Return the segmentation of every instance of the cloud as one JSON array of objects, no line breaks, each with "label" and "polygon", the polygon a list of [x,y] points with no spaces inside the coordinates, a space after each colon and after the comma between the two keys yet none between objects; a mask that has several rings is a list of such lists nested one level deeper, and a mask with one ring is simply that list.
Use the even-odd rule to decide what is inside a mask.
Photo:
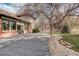
[{"label": "cloud", "polygon": [[0,8],[8,11],[8,12],[15,13],[16,13],[16,10],[11,6],[7,4],[3,3],[4,4],[0,3]]}]

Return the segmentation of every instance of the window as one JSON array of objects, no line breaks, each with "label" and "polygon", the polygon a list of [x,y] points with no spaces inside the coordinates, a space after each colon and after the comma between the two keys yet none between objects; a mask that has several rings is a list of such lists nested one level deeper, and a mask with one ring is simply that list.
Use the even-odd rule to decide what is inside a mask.
[{"label": "window", "polygon": [[16,30],[16,22],[12,21],[10,22],[11,28],[11,30]]},{"label": "window", "polygon": [[5,20],[2,20],[2,30],[9,30],[9,22]]}]

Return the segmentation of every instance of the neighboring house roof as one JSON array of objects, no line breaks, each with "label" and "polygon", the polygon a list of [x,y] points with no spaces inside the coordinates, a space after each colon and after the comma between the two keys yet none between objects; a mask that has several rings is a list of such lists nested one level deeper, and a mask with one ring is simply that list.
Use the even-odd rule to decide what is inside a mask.
[{"label": "neighboring house roof", "polygon": [[[7,17],[16,19],[16,20],[25,22],[27,22],[23,20],[16,16],[18,15],[14,14],[2,9],[0,9],[0,15],[6,16]],[[28,21],[27,23],[29,23]]]},{"label": "neighboring house roof", "polygon": [[29,21],[34,19],[28,16],[20,16],[22,17],[18,17],[24,21],[29,22],[31,22]]}]

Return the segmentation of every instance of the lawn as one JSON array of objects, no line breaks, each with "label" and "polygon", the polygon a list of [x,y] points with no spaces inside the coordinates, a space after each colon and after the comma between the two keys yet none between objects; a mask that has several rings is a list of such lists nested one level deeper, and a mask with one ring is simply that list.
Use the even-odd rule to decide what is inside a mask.
[{"label": "lawn", "polygon": [[65,41],[66,41],[72,44],[73,45],[75,45],[71,48],[73,49],[74,49],[74,50],[79,52],[79,35],[63,35]]}]

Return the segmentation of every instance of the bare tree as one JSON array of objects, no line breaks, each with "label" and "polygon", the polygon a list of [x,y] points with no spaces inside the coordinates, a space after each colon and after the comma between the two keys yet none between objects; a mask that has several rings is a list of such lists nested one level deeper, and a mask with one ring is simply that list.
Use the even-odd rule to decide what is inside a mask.
[{"label": "bare tree", "polygon": [[[54,16],[55,12],[59,6],[59,4],[56,4],[54,3],[52,4],[50,3],[50,4],[32,4],[30,5],[28,4],[28,6],[32,6],[29,8],[26,7],[27,6],[27,4],[25,5],[25,9],[21,11],[24,11],[24,13],[22,12],[22,15],[21,16],[29,16],[32,17],[35,21],[36,17],[41,14],[43,14],[46,18],[48,20],[49,23],[49,26],[50,26],[50,34],[52,34],[52,25],[53,23],[52,23],[52,20],[53,18],[52,17]],[[26,13],[25,13],[26,12]]]},{"label": "bare tree", "polygon": [[[48,3],[42,4],[38,3],[40,4],[36,3],[38,4],[25,4],[23,8],[21,10],[20,16],[29,16],[33,18],[35,21],[41,13],[42,14],[46,17],[46,21],[47,19],[49,23],[50,33],[51,35],[52,33],[53,28],[51,27],[59,27],[60,23],[62,25],[61,23],[64,21],[67,16],[73,14],[71,13],[75,14],[74,11],[75,10],[78,8],[79,8],[79,4],[71,4],[73,3],[69,4],[64,4],[54,3],[50,3],[46,4]],[[61,10],[62,10],[62,11],[61,12]],[[77,9],[77,11],[78,11],[78,10]]]}]

